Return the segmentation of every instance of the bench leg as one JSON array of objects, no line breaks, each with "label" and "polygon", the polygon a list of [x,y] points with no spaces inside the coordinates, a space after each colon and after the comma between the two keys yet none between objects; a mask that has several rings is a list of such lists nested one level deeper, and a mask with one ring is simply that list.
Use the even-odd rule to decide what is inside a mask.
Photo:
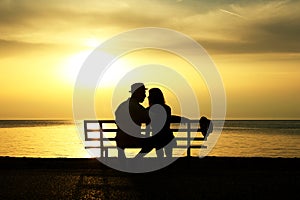
[{"label": "bench leg", "polygon": [[105,157],[108,158],[108,148],[106,148],[104,149],[105,155]]},{"label": "bench leg", "polygon": [[191,157],[191,151],[190,146],[187,150],[187,157]]}]

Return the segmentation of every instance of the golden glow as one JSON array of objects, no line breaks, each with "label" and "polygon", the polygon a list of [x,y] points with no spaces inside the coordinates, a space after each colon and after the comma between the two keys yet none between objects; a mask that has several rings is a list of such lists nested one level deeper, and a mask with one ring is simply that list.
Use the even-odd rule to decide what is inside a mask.
[{"label": "golden glow", "polygon": [[[237,1],[232,1],[230,5],[221,1],[210,3],[203,1],[182,1],[178,2],[168,1],[163,4],[158,0],[141,2],[136,0],[130,1],[98,1],[92,0],[85,3],[75,1],[71,3],[62,0],[60,5],[47,0],[36,4],[29,1],[21,4],[13,1],[4,1],[0,3],[1,18],[0,23],[0,83],[2,87],[0,103],[1,107],[0,117],[4,119],[13,118],[72,118],[72,94],[75,80],[82,64],[92,50],[104,41],[118,34],[136,28],[149,27],[161,27],[173,29],[182,33],[198,41],[210,54],[220,72],[225,86],[227,97],[227,118],[240,118],[299,119],[300,85],[299,77],[300,71],[300,58],[298,29],[300,20],[291,20],[300,18],[300,1],[261,1],[255,0],[250,3]],[[200,78],[195,73],[185,68],[190,67],[188,63],[165,52],[146,50],[136,52],[119,59],[107,70],[99,84],[107,96],[113,95],[113,88],[117,85],[124,75],[140,65],[153,63],[170,66],[191,82],[196,89],[196,94],[202,105],[205,114],[210,112],[209,92],[207,90],[204,77]],[[177,105],[174,95],[167,91],[167,101],[172,105]],[[124,93],[122,97],[128,97],[128,85],[124,86]],[[45,7],[49,9],[49,13],[42,12]],[[171,41],[176,45],[180,45],[179,41]],[[173,78],[165,75],[169,79]]]}]

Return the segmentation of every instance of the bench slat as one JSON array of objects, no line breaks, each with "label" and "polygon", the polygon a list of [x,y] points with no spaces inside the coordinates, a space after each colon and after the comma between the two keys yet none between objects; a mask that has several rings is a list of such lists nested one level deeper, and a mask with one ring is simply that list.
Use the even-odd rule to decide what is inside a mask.
[{"label": "bench slat", "polygon": [[[193,128],[195,129],[191,128],[191,129],[184,128],[180,129],[169,129],[173,132],[196,132],[201,133],[201,132],[197,130],[199,129]],[[102,130],[102,132],[117,132],[117,129],[99,129],[101,128],[97,129],[91,129],[87,128],[86,131],[89,132],[100,132],[100,130]],[[141,129],[141,132],[145,132],[147,130],[145,129]]]},{"label": "bench slat", "polygon": [[[188,137],[176,137],[174,138],[178,141],[188,141]],[[194,137],[196,138],[191,138],[190,141],[204,141],[205,139],[206,138]],[[116,139],[114,138],[109,138],[105,137],[101,139],[103,141],[116,141]],[[100,141],[100,139],[101,138],[94,138],[90,137],[92,138],[86,138],[86,141]]]},{"label": "bench slat", "polygon": [[[190,148],[206,148],[206,146],[204,145],[189,145],[191,146],[183,145],[178,145],[172,148],[185,148],[183,149]],[[94,148],[100,148],[107,149],[105,148],[111,149],[115,149],[118,147],[116,146],[109,146],[109,145],[107,146],[103,145],[105,146],[100,147],[102,146],[85,146],[85,149]],[[132,147],[130,148],[134,148],[138,149],[142,147]]]},{"label": "bench slat", "polygon": [[[102,132],[115,132],[116,134],[117,130],[118,129],[103,129],[102,128]],[[101,129],[86,129],[87,132],[100,132],[101,130]]]}]

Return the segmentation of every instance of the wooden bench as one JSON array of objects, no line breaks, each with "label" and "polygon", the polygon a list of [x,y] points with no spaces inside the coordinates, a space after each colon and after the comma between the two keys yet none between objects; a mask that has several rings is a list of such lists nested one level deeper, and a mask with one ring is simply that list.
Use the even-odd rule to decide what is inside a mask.
[{"label": "wooden bench", "polygon": [[[84,129],[85,145],[85,149],[99,149],[99,157],[109,157],[109,149],[117,149],[115,140],[115,136],[117,131],[117,127],[114,120],[84,120]],[[200,141],[204,141],[204,138],[201,132],[198,131],[199,125],[198,126],[199,120],[190,120],[184,123],[172,122],[171,125],[171,129],[174,133],[177,144],[177,146],[173,148],[176,149],[177,148],[186,149],[186,156],[191,157],[191,149],[207,148],[198,142]],[[143,125],[141,129],[143,135],[146,133],[146,125]]]}]

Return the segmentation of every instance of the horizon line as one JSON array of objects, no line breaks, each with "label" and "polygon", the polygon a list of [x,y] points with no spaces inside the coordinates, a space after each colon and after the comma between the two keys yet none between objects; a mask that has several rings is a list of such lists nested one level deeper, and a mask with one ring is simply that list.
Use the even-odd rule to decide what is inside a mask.
[{"label": "horizon line", "polygon": [[[23,121],[27,120],[34,121],[69,121],[76,121],[72,118],[0,118],[0,121]],[[239,121],[237,120],[243,121],[247,120],[249,121],[254,120],[252,121],[259,120],[264,121],[262,120],[268,121],[266,120],[270,121],[275,120],[273,121],[288,120],[296,120],[296,121],[300,120],[300,118],[245,118],[247,117],[243,118],[242,117],[240,118],[226,118],[225,121],[232,121],[234,120]],[[112,118],[102,118],[104,119],[113,120]],[[213,119],[216,121],[221,120],[219,119]]]}]

